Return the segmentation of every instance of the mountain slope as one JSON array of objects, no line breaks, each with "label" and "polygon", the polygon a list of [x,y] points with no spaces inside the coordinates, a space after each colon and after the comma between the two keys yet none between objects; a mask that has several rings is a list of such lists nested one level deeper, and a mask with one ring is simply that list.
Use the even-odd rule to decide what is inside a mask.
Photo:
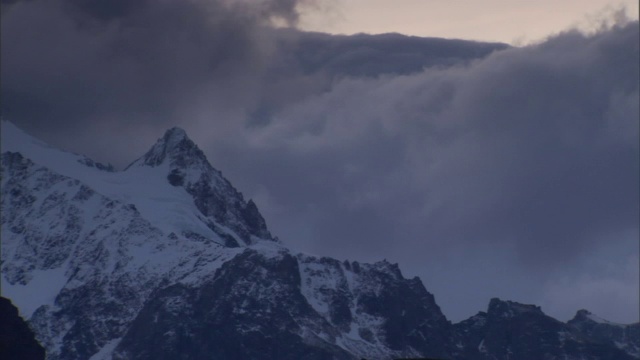
[{"label": "mountain slope", "polygon": [[137,313],[153,289],[163,282],[191,282],[207,275],[224,260],[234,255],[234,249],[224,248],[219,242],[208,238],[188,238],[182,234],[164,233],[147,221],[133,205],[113,200],[98,193],[79,181],[52,172],[24,158],[18,153],[4,152],[2,156],[2,261],[2,290],[4,295],[16,301],[23,316],[27,317],[52,358],[59,354],[64,358],[84,358],[100,348],[104,342],[120,334],[121,330]]},{"label": "mountain slope", "polygon": [[47,351],[48,359],[299,359],[388,359],[400,357],[423,357],[469,359],[534,358],[565,356],[569,359],[614,358],[637,358],[637,344],[629,339],[637,333],[637,325],[626,326],[623,332],[578,318],[566,325],[545,315],[537,307],[493,300],[487,311],[452,326],[418,278],[404,279],[397,265],[384,262],[365,264],[292,253],[271,235],[254,202],[248,201],[209,163],[201,150],[178,128],[169,129],[148,152],[120,172],[79,155],[66,153],[35,140],[9,123],[2,122],[2,295],[12,299]]},{"label": "mountain slope", "polygon": [[167,162],[130,167],[125,172],[111,172],[83,157],[53,149],[26,135],[10,124],[2,122],[2,292],[16,301],[23,316],[29,319],[39,338],[48,349],[49,358],[87,358],[107,343],[120,336],[155,288],[161,284],[178,282],[188,284],[210,275],[219,265],[239,252],[238,245],[262,240],[274,242],[252,203],[245,202],[240,194],[214,169],[204,160],[181,169],[189,174],[189,185],[209,180],[217,187],[202,192],[202,199],[216,198],[222,211],[213,214],[201,213],[192,195],[181,186],[173,186],[167,179],[181,153],[186,150],[199,151],[192,142],[185,137],[166,146],[165,140],[180,131],[171,130],[152,150],[163,149]]}]

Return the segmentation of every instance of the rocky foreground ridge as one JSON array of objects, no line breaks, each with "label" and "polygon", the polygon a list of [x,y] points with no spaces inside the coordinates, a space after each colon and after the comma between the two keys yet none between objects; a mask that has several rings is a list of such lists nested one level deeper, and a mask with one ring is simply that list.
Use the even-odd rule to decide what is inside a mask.
[{"label": "rocky foreground ridge", "polygon": [[0,296],[0,358],[5,359],[38,360],[45,359],[45,350],[37,341],[33,332],[19,315],[18,310],[8,299]]},{"label": "rocky foreground ridge", "polygon": [[51,359],[389,359],[407,357],[423,357],[451,359],[640,359],[640,324],[623,325],[610,323],[582,309],[571,322],[563,323],[544,314],[539,307],[492,299],[487,310],[455,325],[448,321],[419,278],[405,279],[397,266],[385,261],[369,264],[292,253],[271,235],[254,202],[248,201],[209,163],[201,150],[178,128],[169,129],[147,153],[120,172],[84,157],[54,149],[31,137],[8,122],[2,122],[2,295],[13,300]]}]

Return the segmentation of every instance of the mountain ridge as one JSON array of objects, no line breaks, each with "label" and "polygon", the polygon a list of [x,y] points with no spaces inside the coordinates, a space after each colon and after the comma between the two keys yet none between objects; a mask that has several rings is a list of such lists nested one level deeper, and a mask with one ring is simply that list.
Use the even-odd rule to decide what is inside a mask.
[{"label": "mountain ridge", "polygon": [[[567,324],[546,316],[539,307],[492,298],[487,311],[452,325],[418,277],[406,280],[396,265],[381,261],[372,264],[292,253],[271,235],[253,200],[247,201],[207,160],[205,155],[180,128],[169,129],[150,150],[122,171],[115,171],[78,155],[65,153],[47,146],[3,121],[2,126],[2,294],[12,296],[52,359],[85,359],[204,358],[214,353],[223,358],[298,358],[303,353],[319,359],[364,357],[371,359],[426,356],[443,358],[478,359],[517,355],[526,360],[528,354],[594,358],[640,358],[639,345],[633,339],[638,324],[621,325],[595,321],[580,310]],[[520,329],[517,338],[504,333],[505,328]],[[35,303],[26,299],[37,295],[43,300]]]}]

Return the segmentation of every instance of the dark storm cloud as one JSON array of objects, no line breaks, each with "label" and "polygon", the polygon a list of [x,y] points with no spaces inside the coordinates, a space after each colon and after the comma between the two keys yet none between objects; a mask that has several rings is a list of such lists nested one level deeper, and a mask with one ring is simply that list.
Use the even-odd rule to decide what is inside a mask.
[{"label": "dark storm cloud", "polygon": [[[607,274],[584,265],[606,246],[608,262],[637,263],[637,242],[628,240],[638,233],[638,80],[639,46],[638,23],[620,24],[590,36],[570,31],[533,46],[509,49],[504,45],[386,35],[334,36],[273,27],[273,23],[295,24],[297,1],[60,1],[26,0],[3,4],[1,38],[2,115],[48,142],[122,166],[145,151],[168,126],[183,126],[220,170],[240,189],[256,201],[275,234],[297,249],[352,259],[399,261],[410,275],[420,275],[448,313],[458,319],[484,307],[490,297],[499,296],[527,302],[544,293],[547,299],[567,299],[563,284],[576,280],[574,288],[584,294],[616,289],[636,290],[625,267],[613,287]],[[563,282],[548,282],[561,273]],[[572,301],[557,306],[571,309]]]},{"label": "dark storm cloud", "polygon": [[[73,105],[94,108],[102,105],[98,112],[118,103],[132,107],[142,99],[141,108],[164,104],[161,100],[180,99],[182,94],[206,81],[207,76],[223,77],[219,73],[241,67],[246,71],[258,65],[259,55],[255,41],[261,39],[253,33],[257,27],[257,23],[243,24],[252,20],[249,15],[213,2],[204,7],[194,2],[154,2],[153,6],[142,7],[132,12],[130,6],[110,13],[82,1],[83,7],[74,8],[75,3],[31,1],[18,4],[3,18],[3,91],[13,91],[49,102],[56,106],[59,99],[50,100],[47,93],[33,95],[29,93],[37,84],[56,88],[43,90],[60,90],[60,96],[70,98],[69,92],[83,97],[75,100]],[[108,22],[88,25],[93,19],[108,20]],[[130,100],[132,92],[137,95],[135,100]],[[72,105],[62,109],[71,112]]]},{"label": "dark storm cloud", "polygon": [[[273,125],[258,135],[260,143],[274,151],[273,160],[296,156],[292,162],[304,168],[296,178],[308,174],[301,183],[309,184],[320,178],[322,187],[307,192],[307,200],[325,208],[323,214],[342,209],[344,213],[317,227],[317,242],[337,246],[345,242],[343,238],[335,236],[336,229],[349,229],[359,221],[351,221],[349,213],[362,207],[379,209],[380,213],[371,217],[371,223],[386,227],[413,222],[412,244],[430,244],[434,241],[496,243],[517,243],[526,262],[548,267],[580,253],[618,229],[637,227],[638,207],[637,101],[638,97],[638,29],[635,23],[590,38],[577,33],[567,33],[537,46],[502,51],[470,66],[431,70],[415,75],[369,80],[349,80],[333,87],[330,92],[288,108]],[[389,239],[365,236],[368,244]],[[284,184],[277,198],[286,199],[288,192]],[[275,181],[266,188],[275,189],[283,182]],[[302,200],[295,194],[290,203]],[[301,154],[311,161],[298,160]],[[328,195],[324,187],[335,192]]]},{"label": "dark storm cloud", "polygon": [[254,113],[249,113],[249,125],[263,125],[269,122],[273,114],[287,105],[313,95],[327,91],[340,79],[352,77],[375,77],[383,75],[398,75],[415,73],[429,67],[445,67],[463,63],[485,56],[493,51],[507,48],[505,44],[414,37],[397,34],[370,35],[362,34],[347,36],[318,33],[303,33],[298,31],[282,30],[277,33],[278,50],[265,77],[265,85],[268,89],[262,92]]},{"label": "dark storm cloud", "polygon": [[[424,66],[470,59],[505,46],[469,42],[445,43],[441,40],[426,40],[392,35],[385,37],[333,37],[320,34],[306,34],[290,29],[275,30],[270,23],[279,20],[292,25],[297,20],[296,1],[289,0],[249,1],[44,1],[31,0],[18,2],[2,13],[2,109],[4,117],[11,118],[52,141],[67,136],[67,140],[90,137],[114,131],[114,135],[125,129],[141,135],[154,128],[158,132],[176,123],[214,124],[218,130],[267,123],[272,113],[295,101],[328,90],[336,77],[418,71]],[[116,161],[121,164],[129,160],[131,149],[126,148]]]},{"label": "dark storm cloud", "polygon": [[133,1],[123,0],[114,0],[110,1],[98,0],[67,0],[67,5],[71,11],[78,11],[82,14],[78,14],[80,19],[86,16],[97,20],[108,21],[127,16],[136,10],[144,7],[147,0],[137,0]]},{"label": "dark storm cloud", "polygon": [[459,40],[451,40],[436,38],[425,38],[393,34],[370,35],[366,34],[360,34],[349,36],[318,33],[306,33],[297,37],[297,42],[291,52],[304,72],[309,73],[320,71],[342,76],[377,76],[383,74],[408,74],[423,70],[425,67],[440,66],[448,66],[485,56],[493,51],[507,48],[505,44],[489,43],[482,43]]},{"label": "dark storm cloud", "polygon": [[[390,257],[419,273],[437,294],[458,286],[457,296],[477,296],[475,283],[485,290],[497,284],[528,299],[541,294],[546,283],[557,293],[554,278],[575,279],[593,294],[607,294],[610,279],[585,281],[585,273],[597,280],[597,269],[583,264],[594,263],[604,246],[617,250],[607,261],[637,262],[637,241],[625,234],[638,232],[639,201],[638,110],[639,23],[633,22],[591,36],[569,31],[538,45],[501,51],[465,66],[427,69],[421,73],[372,79],[347,79],[333,85],[330,91],[295,104],[274,115],[271,125],[252,132],[249,141],[253,148],[239,149],[233,161],[254,164],[238,172],[261,186],[257,191],[283,238],[302,239],[305,248],[321,253],[363,258]],[[637,282],[624,281],[626,292],[612,297],[637,299]],[[459,271],[467,276],[466,281],[454,275]],[[635,277],[625,272],[626,279]]]},{"label": "dark storm cloud", "polygon": [[34,1],[14,3],[2,16],[2,109],[4,115],[51,139],[57,136],[69,136],[68,140],[89,134],[94,136],[107,129],[161,129],[174,123],[179,116],[189,116],[182,110],[200,102],[213,109],[211,117],[251,104],[272,47],[270,20],[279,18],[294,22],[296,17],[290,1],[263,1],[259,7],[250,7],[248,3],[216,1],[155,1],[151,2],[67,1]]}]

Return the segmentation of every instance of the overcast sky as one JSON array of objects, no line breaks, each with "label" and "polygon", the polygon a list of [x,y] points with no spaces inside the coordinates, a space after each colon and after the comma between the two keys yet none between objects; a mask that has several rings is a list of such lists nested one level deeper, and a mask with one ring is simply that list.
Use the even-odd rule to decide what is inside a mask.
[{"label": "overcast sky", "polygon": [[375,34],[393,32],[423,36],[430,36],[504,42],[511,44],[524,44],[541,40],[572,26],[592,31],[604,12],[613,12],[619,9],[625,9],[630,17],[638,19],[639,2],[635,0],[492,0],[471,1],[462,0],[326,0],[326,1],[305,3],[301,7],[300,27],[307,30],[343,34],[368,33]]},{"label": "overcast sky", "polygon": [[[2,116],[51,144],[123,167],[145,152],[168,127],[181,126],[202,147],[209,159],[248,198],[254,198],[274,234],[295,250],[353,260],[398,262],[406,277],[419,275],[451,321],[458,321],[486,308],[491,296],[540,305],[546,313],[567,321],[581,307],[617,322],[638,322],[639,247],[639,28],[636,15],[611,8],[590,15],[587,27],[573,28],[596,5],[573,11],[568,2],[500,2],[525,6],[498,6],[498,2],[406,1],[390,10],[388,2],[314,3],[292,0],[177,0],[151,1],[2,0],[1,42]],[[309,27],[309,11],[318,11],[316,18],[342,16],[339,22],[313,29],[349,33],[358,30],[339,30],[340,24],[371,32],[407,32],[431,38],[384,35],[343,36],[300,31],[296,26]],[[407,12],[440,14],[418,30],[390,27],[404,17],[416,24]],[[372,28],[348,9],[358,3],[363,13],[376,14],[380,28]],[[494,20],[526,13],[539,25],[519,19],[513,29]],[[495,42],[446,41],[437,37],[483,39]],[[518,38],[527,46],[509,47],[503,43]],[[563,21],[540,14],[564,13]],[[490,22],[480,35],[481,22]]]}]

